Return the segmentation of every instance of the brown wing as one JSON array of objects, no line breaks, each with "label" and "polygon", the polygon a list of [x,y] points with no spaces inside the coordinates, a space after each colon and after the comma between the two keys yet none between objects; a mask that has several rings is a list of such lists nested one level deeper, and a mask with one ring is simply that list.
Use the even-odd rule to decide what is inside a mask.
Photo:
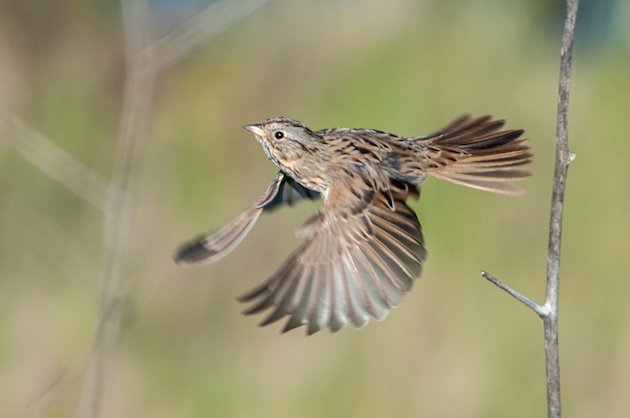
[{"label": "brown wing", "polygon": [[276,177],[283,176],[275,193],[269,193],[269,189],[275,189],[275,180],[264,195],[257,201],[257,207],[262,208],[264,212],[270,212],[284,205],[292,206],[305,199],[312,200],[316,200],[321,198],[321,194],[303,186],[290,177],[285,175],[281,172],[279,172]]},{"label": "brown wing", "polygon": [[425,253],[420,225],[415,213],[404,203],[408,196],[416,191],[405,185],[389,191],[373,193],[368,201],[359,207],[353,205],[350,211],[348,205],[338,207],[332,204],[325,204],[324,210],[306,223],[302,230],[311,235],[290,257],[278,271],[261,286],[239,299],[245,302],[256,302],[245,314],[252,314],[271,309],[271,313],[260,325],[267,325],[285,317],[289,318],[282,332],[305,325],[309,335],[328,327],[335,332],[350,324],[360,328],[373,319],[382,320],[392,307],[398,306],[404,294],[410,289],[415,278],[419,276]]},{"label": "brown wing", "polygon": [[242,241],[254,225],[262,213],[273,210],[284,204],[291,206],[303,199],[318,199],[320,194],[304,187],[290,178],[279,172],[265,192],[254,204],[243,212],[235,219],[219,231],[211,235],[202,235],[181,246],[174,257],[177,264],[202,263],[211,263],[226,255]]},{"label": "brown wing", "polygon": [[523,129],[510,130],[502,130],[505,123],[503,120],[493,120],[490,115],[477,118],[464,115],[441,129],[427,136],[412,138],[427,149],[422,151],[426,162],[421,169],[432,176],[458,184],[489,191],[506,194],[520,194],[523,190],[509,182],[527,177],[531,173],[520,168],[530,163],[532,156],[530,148],[522,137]]}]

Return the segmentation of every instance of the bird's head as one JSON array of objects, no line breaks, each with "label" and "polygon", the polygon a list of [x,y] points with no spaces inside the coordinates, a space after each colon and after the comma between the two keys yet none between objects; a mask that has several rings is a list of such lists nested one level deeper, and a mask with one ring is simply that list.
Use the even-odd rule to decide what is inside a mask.
[{"label": "bird's head", "polygon": [[255,124],[245,125],[244,128],[253,133],[262,146],[268,158],[274,162],[281,169],[286,166],[287,160],[299,159],[305,153],[312,149],[322,139],[299,121],[286,117],[274,117]]}]

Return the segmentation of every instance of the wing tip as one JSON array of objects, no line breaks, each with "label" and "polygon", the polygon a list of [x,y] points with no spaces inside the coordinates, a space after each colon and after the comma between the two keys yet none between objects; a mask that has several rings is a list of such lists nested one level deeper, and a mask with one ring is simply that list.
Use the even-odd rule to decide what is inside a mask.
[{"label": "wing tip", "polygon": [[196,264],[201,262],[208,261],[213,254],[204,244],[202,240],[196,240],[192,242],[183,244],[180,248],[178,248],[172,258],[174,262],[178,265]]}]

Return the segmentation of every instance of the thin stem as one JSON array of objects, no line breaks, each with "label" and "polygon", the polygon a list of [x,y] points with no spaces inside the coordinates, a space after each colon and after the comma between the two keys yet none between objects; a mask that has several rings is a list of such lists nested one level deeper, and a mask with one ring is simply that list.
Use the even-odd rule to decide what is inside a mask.
[{"label": "thin stem", "polygon": [[482,271],[482,276],[536,312],[543,319],[546,366],[547,396],[548,418],[561,418],[560,376],[558,334],[558,310],[559,288],[560,257],[565,187],[568,167],[575,158],[574,154],[570,152],[568,145],[568,112],[570,77],[573,41],[579,0],[567,0],[567,11],[562,40],[558,100],[556,134],[556,154],[550,218],[545,302],[542,306],[537,304],[525,296],[514,290],[495,277]]},{"label": "thin stem", "polygon": [[105,242],[100,294],[100,310],[94,334],[91,353],[83,387],[79,413],[81,417],[94,418],[101,416],[105,385],[114,355],[114,350],[119,337],[122,323],[126,293],[124,280],[127,268],[133,217],[133,192],[139,160],[142,155],[150,121],[155,80],[155,68],[150,50],[145,49],[149,39],[149,12],[147,0],[121,0],[125,35],[125,43],[127,58],[127,71],[118,137],[118,150],[111,182],[105,222]]},{"label": "thin stem", "polygon": [[567,12],[562,40],[557,115],[556,136],[556,157],[549,232],[547,276],[545,305],[550,314],[543,321],[544,326],[547,382],[548,418],[561,418],[560,374],[558,337],[558,309],[559,289],[560,257],[565,187],[568,167],[575,157],[568,149],[568,117],[569,91],[573,41],[579,0],[567,0]]},{"label": "thin stem", "polygon": [[94,333],[90,358],[83,386],[79,416],[87,418],[96,418],[100,416],[105,383],[114,355],[113,351],[120,334],[123,317],[126,292],[124,278],[127,270],[133,210],[133,192],[137,170],[147,135],[152,109],[152,101],[158,72],[174,65],[206,41],[230,28],[235,22],[271,0],[245,0],[241,2],[222,0],[210,6],[206,10],[154,44],[149,35],[149,0],[121,0],[127,62],[127,71],[118,137],[118,150],[106,208],[105,243],[100,297],[101,307]]},{"label": "thin stem", "polygon": [[489,273],[482,271],[481,276],[509,294],[517,300],[522,303],[529,308],[536,312],[539,316],[543,317],[547,315],[548,312],[546,311],[545,307],[538,304],[524,295],[517,291],[512,288],[494,276]]},{"label": "thin stem", "polygon": [[107,183],[104,178],[68,153],[53,141],[30,126],[17,116],[3,111],[0,115],[0,141],[5,143],[40,170],[101,211],[105,210],[107,191]]}]

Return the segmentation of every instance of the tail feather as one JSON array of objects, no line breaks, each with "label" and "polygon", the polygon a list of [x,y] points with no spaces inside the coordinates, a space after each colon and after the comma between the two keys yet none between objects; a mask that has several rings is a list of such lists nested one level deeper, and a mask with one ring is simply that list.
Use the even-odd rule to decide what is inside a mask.
[{"label": "tail feather", "polygon": [[428,136],[416,139],[427,147],[433,164],[426,169],[427,173],[437,178],[470,187],[505,194],[520,194],[523,190],[510,182],[528,177],[530,173],[520,167],[530,163],[532,158],[531,150],[522,137],[523,129],[501,130],[506,122],[502,120],[492,120],[492,116],[485,116],[475,119],[465,115],[438,131]]}]

